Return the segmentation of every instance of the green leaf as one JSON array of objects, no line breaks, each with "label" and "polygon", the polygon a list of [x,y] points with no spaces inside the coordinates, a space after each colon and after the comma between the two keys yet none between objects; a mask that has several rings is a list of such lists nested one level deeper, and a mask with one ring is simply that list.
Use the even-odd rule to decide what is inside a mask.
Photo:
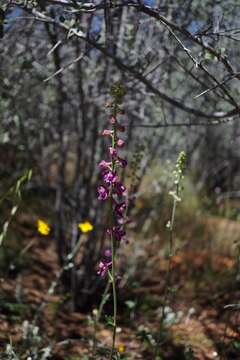
[{"label": "green leaf", "polygon": [[112,326],[113,328],[114,324],[113,317],[111,316],[106,316],[106,323],[108,326]]},{"label": "green leaf", "polygon": [[129,300],[125,301],[126,306],[130,309],[134,309],[136,306],[136,302],[132,300]]}]

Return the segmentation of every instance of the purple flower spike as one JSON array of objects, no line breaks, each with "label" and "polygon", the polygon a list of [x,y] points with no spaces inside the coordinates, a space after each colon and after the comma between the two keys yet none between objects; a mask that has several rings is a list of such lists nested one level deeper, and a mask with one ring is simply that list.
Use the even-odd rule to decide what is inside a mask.
[{"label": "purple flower spike", "polygon": [[104,182],[108,185],[112,185],[113,184],[117,181],[117,177],[116,173],[111,171],[108,171],[103,174],[103,178]]},{"label": "purple flower spike", "polygon": [[112,266],[112,262],[110,261],[111,262],[106,262],[100,261],[99,266],[98,264],[98,269],[97,274],[101,276],[102,277],[104,277],[108,271],[111,267]]},{"label": "purple flower spike", "polygon": [[107,190],[104,186],[100,185],[102,186],[99,186],[97,190],[98,190],[98,200],[105,201],[108,197],[109,193],[108,188]]},{"label": "purple flower spike", "polygon": [[123,183],[119,180],[122,172],[120,168],[125,168],[127,165],[127,160],[119,156],[119,153],[124,146],[126,141],[121,138],[125,136],[119,133],[125,132],[125,127],[118,121],[117,116],[118,114],[122,115],[124,113],[119,106],[118,95],[115,94],[115,87],[113,87],[113,97],[114,101],[108,104],[107,107],[113,107],[112,115],[110,115],[109,120],[110,125],[108,129],[103,129],[102,134],[108,142],[107,161],[103,160],[99,163],[100,174],[102,181],[102,185],[98,186],[97,191],[99,200],[109,200],[110,212],[111,215],[107,226],[106,233],[109,237],[108,242],[111,242],[111,246],[103,251],[103,257],[98,265],[97,274],[102,277],[109,276],[110,280],[115,284],[118,281],[114,271],[111,275],[116,259],[116,252],[120,245],[120,241],[126,240],[125,224],[128,222],[126,211],[129,203],[127,190]]},{"label": "purple flower spike", "polygon": [[125,167],[127,166],[127,160],[122,158],[118,157],[118,162],[120,166],[124,168]]}]

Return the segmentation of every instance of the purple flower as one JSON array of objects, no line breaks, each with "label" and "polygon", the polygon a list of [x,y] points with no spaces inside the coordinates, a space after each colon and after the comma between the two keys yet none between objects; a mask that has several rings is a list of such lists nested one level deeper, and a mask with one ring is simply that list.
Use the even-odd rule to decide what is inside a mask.
[{"label": "purple flower", "polygon": [[125,127],[118,123],[115,117],[113,115],[110,119],[110,124],[115,125],[117,130],[121,132],[124,132],[125,131]]},{"label": "purple flower", "polygon": [[113,184],[117,181],[117,177],[116,172],[112,172],[111,170],[109,171],[108,171],[103,174],[103,178],[104,182],[108,185],[112,185]]},{"label": "purple flower", "polygon": [[115,125],[117,121],[115,117],[113,116],[111,116],[110,120],[110,124],[114,125],[114,123]]},{"label": "purple flower", "polygon": [[111,136],[113,133],[113,131],[108,129],[104,129],[102,133],[103,136]]},{"label": "purple flower", "polygon": [[113,228],[111,229],[107,229],[107,233],[108,235],[112,235],[117,239],[115,240],[121,241],[121,240],[126,234],[125,230],[120,226],[119,225],[117,226],[113,226]]},{"label": "purple flower", "polygon": [[122,241],[121,240],[126,234],[125,230],[119,226],[115,226],[114,228],[113,226],[113,233],[115,237],[118,241]]},{"label": "purple flower", "polygon": [[109,194],[109,192],[107,188],[101,185],[100,185],[97,190],[98,190],[98,200],[102,200],[103,201],[107,199]]},{"label": "purple flower", "polygon": [[118,224],[123,225],[128,224],[132,222],[132,219],[127,217],[123,218],[122,217],[117,220]]},{"label": "purple flower", "polygon": [[122,217],[125,211],[127,206],[126,201],[125,203],[124,201],[116,205],[115,209],[115,213],[116,212],[118,216]]},{"label": "purple flower", "polygon": [[112,233],[112,229],[110,228],[109,227],[106,231],[107,235],[109,235],[109,237]]},{"label": "purple flower", "polygon": [[115,148],[111,147],[109,147],[109,152],[110,154],[113,158],[117,156],[117,150]]},{"label": "purple flower", "polygon": [[125,167],[127,166],[127,160],[119,157],[117,159],[120,166],[124,168]]},{"label": "purple flower", "polygon": [[116,182],[114,185],[114,190],[117,194],[118,195],[120,196],[123,195],[126,190],[126,187],[120,182]]},{"label": "purple flower", "polygon": [[112,262],[110,261],[111,262],[106,262],[100,261],[99,266],[98,264],[98,269],[97,274],[101,276],[102,277],[104,277],[108,271],[111,267],[112,266]]},{"label": "purple flower", "polygon": [[117,130],[121,132],[124,132],[125,131],[125,127],[124,126],[119,124],[118,122],[117,125]]},{"label": "purple flower", "polygon": [[117,142],[117,146],[121,148],[124,146],[125,142],[124,140],[120,139],[118,139]]},{"label": "purple flower", "polygon": [[103,160],[99,163],[98,167],[99,166],[101,170],[108,170],[110,168],[111,164],[111,162],[108,162],[104,160]]},{"label": "purple flower", "polygon": [[105,256],[107,257],[111,257],[112,255],[112,251],[110,249],[106,249],[104,253]]}]

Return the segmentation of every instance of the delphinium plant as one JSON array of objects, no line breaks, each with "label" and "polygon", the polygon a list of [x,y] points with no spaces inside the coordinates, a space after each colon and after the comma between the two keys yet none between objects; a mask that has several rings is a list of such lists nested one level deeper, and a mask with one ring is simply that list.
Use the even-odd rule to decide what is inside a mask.
[{"label": "delphinium plant", "polygon": [[121,137],[125,130],[125,127],[119,122],[119,115],[123,114],[123,111],[121,107],[125,91],[124,87],[119,83],[112,86],[111,93],[113,100],[108,106],[111,110],[109,121],[110,128],[104,129],[102,135],[108,139],[109,139],[108,154],[108,160],[102,160],[99,164],[102,182],[98,187],[98,199],[101,201],[107,201],[109,204],[109,219],[106,228],[106,235],[110,238],[111,248],[105,251],[105,259],[101,260],[98,267],[98,274],[102,277],[108,276],[108,279],[112,289],[113,307],[113,316],[112,325],[113,329],[111,350],[110,355],[110,359],[113,359],[115,351],[115,346],[117,322],[117,295],[116,282],[117,278],[116,263],[116,255],[121,242],[125,236],[125,226],[127,222],[126,212],[128,204],[126,187],[124,185],[121,181],[121,169],[127,167],[127,161],[120,156],[119,152],[124,146],[124,141]]},{"label": "delphinium plant", "polygon": [[173,172],[174,188],[168,193],[172,198],[172,208],[170,220],[168,221],[166,226],[169,232],[169,236],[167,256],[168,263],[167,268],[166,278],[166,282],[163,299],[162,312],[161,310],[160,326],[157,338],[155,350],[155,360],[160,359],[159,355],[160,353],[161,343],[163,339],[164,325],[167,313],[168,306],[170,295],[175,292],[172,286],[172,281],[171,277],[172,273],[172,258],[175,254],[176,251],[174,241],[174,229],[176,213],[177,205],[181,200],[180,194],[183,189],[182,182],[184,178],[184,171],[186,163],[186,155],[184,151],[181,151],[176,162],[176,166]]}]

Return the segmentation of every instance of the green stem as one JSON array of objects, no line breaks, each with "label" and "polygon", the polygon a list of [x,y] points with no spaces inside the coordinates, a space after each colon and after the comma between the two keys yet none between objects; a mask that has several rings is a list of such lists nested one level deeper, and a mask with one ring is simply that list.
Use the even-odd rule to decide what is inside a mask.
[{"label": "green stem", "polygon": [[[110,355],[110,360],[114,359],[113,358],[115,346],[116,337],[117,319],[117,301],[116,280],[116,242],[112,232],[111,233],[111,243],[112,259],[111,280],[112,284],[113,302],[113,326],[112,343]],[[114,225],[113,204],[112,192],[112,188],[110,194],[111,222],[111,229]],[[116,139],[117,133],[116,124],[114,124],[113,127],[114,132],[112,138],[112,147],[116,149]],[[113,115],[116,120],[117,112],[117,105],[115,102],[114,108]],[[115,161],[116,160],[112,159],[112,170],[114,173],[115,169]]]},{"label": "green stem", "polygon": [[111,282],[110,280],[109,280],[103,293],[101,302],[98,309],[94,323],[94,330],[93,347],[93,359],[96,359],[97,341],[97,336],[96,336],[100,319],[103,311],[103,308],[108,298],[108,293],[110,288]]},{"label": "green stem", "polygon": [[[168,260],[168,265],[166,279],[166,283],[164,292],[164,296],[160,322],[158,338],[157,338],[155,350],[155,359],[159,356],[160,350],[161,339],[162,337],[164,326],[164,322],[166,315],[166,308],[167,302],[169,298],[171,281],[171,265],[172,257],[174,254],[174,242],[173,233],[175,220],[176,212],[177,201],[174,197],[171,216],[169,231],[169,239]],[[176,185],[176,192],[177,198],[179,195],[179,186],[180,178],[178,178],[178,182]]]},{"label": "green stem", "polygon": [[117,297],[116,286],[115,267],[116,263],[115,262],[116,253],[115,240],[112,234],[111,236],[112,256],[112,269],[111,274],[112,278],[112,282],[113,302],[113,325],[112,344],[110,356],[110,359],[114,358],[113,357],[115,345],[116,336],[117,318]]},{"label": "green stem", "polygon": [[[172,210],[171,220],[170,225],[170,233],[169,248],[169,252],[168,256],[171,261],[171,258],[174,254],[174,243],[173,234],[175,219],[176,212],[177,200],[174,198]],[[176,192],[177,198],[179,195],[179,183],[177,183],[176,188]],[[180,181],[180,179],[177,180]]]}]

